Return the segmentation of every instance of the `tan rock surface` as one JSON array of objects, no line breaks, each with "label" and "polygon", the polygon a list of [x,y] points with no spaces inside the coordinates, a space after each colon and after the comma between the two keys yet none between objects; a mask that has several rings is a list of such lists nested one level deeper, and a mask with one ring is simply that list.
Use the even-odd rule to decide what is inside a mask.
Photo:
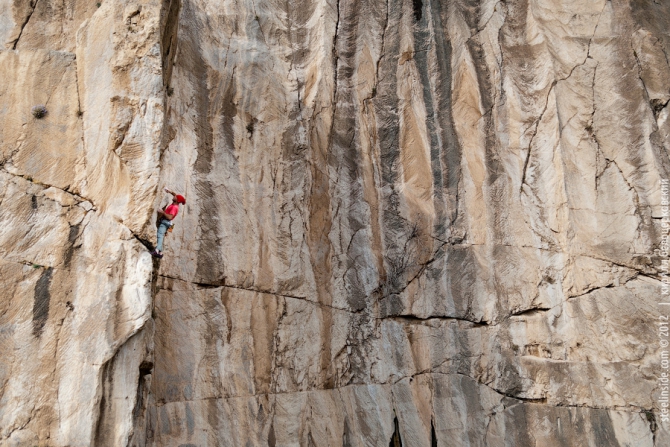
[{"label": "tan rock surface", "polygon": [[[661,179],[669,177],[670,6],[656,1],[454,1],[302,0],[296,2],[169,0],[70,2],[0,0],[0,72],[7,81],[0,86],[0,270],[0,446],[386,446],[658,446],[670,444],[669,425],[660,419],[658,322],[660,293]],[[164,186],[187,196],[161,261],[152,263],[144,244],[155,240],[154,209],[165,204]],[[29,113],[35,104],[46,104],[49,114],[39,121]]]}]

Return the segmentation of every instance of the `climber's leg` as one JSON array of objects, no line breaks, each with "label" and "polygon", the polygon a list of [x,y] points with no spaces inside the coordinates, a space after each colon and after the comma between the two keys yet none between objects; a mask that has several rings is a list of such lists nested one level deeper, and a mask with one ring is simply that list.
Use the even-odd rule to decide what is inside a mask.
[{"label": "climber's leg", "polygon": [[158,228],[157,237],[157,243],[155,251],[151,254],[155,254],[162,255],[164,237],[168,228],[168,226],[165,220],[162,220]]}]

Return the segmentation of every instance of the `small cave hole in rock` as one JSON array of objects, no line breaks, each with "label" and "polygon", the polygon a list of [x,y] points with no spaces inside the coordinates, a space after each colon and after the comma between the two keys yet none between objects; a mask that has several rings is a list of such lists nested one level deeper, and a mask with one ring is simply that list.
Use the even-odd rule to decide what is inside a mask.
[{"label": "small cave hole in rock", "polygon": [[413,4],[414,16],[416,21],[420,21],[422,17],[422,0],[413,0]]},{"label": "small cave hole in rock", "polygon": [[653,110],[654,115],[657,119],[660,113],[670,102],[670,101],[664,101],[661,99],[654,99],[650,101],[652,110]]},{"label": "small cave hole in rock", "polygon": [[153,362],[149,361],[144,361],[140,364],[139,368],[140,376],[145,376],[149,374],[151,374],[153,367]]},{"label": "small cave hole in rock", "polygon": [[435,421],[431,420],[431,447],[438,447],[438,445],[435,428],[434,426],[434,422]]},{"label": "small cave hole in rock", "polygon": [[390,441],[389,446],[390,447],[402,447],[402,442],[399,429],[399,423],[396,415],[394,418],[394,425],[395,429]]},{"label": "small cave hole in rock", "polygon": [[152,361],[143,360],[139,366],[138,386],[137,387],[135,408],[134,406],[133,411],[133,420],[137,420],[140,416],[145,405],[145,401],[147,392],[147,382],[145,378],[152,373],[153,368],[154,366]]}]

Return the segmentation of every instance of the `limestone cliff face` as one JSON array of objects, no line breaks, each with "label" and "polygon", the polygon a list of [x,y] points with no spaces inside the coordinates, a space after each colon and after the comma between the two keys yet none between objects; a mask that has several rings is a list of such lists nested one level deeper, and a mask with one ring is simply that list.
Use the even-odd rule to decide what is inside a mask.
[{"label": "limestone cliff face", "polygon": [[[291,2],[186,0],[0,1],[0,217],[0,445],[7,446],[439,446],[669,446],[668,424],[660,421],[658,330],[662,224],[661,179],[670,177],[670,4],[664,1],[452,0],[300,0]],[[166,243],[166,257],[153,263],[144,243],[155,241],[155,209],[166,203],[165,185],[188,198]],[[31,107],[44,103],[48,116],[34,119]]]}]

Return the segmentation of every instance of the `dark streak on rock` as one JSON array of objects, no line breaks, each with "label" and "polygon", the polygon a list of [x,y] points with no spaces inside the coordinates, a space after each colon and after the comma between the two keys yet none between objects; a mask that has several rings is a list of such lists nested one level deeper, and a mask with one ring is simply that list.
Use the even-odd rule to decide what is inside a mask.
[{"label": "dark streak on rock", "polygon": [[591,425],[594,433],[594,437],[601,445],[614,446],[620,446],[614,429],[610,414],[607,412],[593,412],[591,420]]},{"label": "dark streak on rock", "polygon": [[50,301],[50,293],[49,289],[51,280],[52,279],[53,269],[50,267],[43,271],[35,286],[33,313],[33,336],[38,337],[41,335],[48,318]]},{"label": "dark streak on rock", "polygon": [[177,46],[179,15],[181,0],[164,0],[161,12],[161,23],[162,21],[161,34],[162,72],[164,85],[167,86],[170,84],[173,64],[176,53]]},{"label": "dark streak on rock", "polygon": [[[235,85],[234,74],[221,82],[210,79],[210,72],[207,64],[203,58],[197,30],[191,30],[192,32],[184,34],[184,38],[181,42],[182,47],[180,63],[194,71],[193,82],[195,91],[194,100],[197,147],[197,156],[194,166],[197,178],[195,188],[200,214],[198,218],[201,244],[197,254],[196,281],[210,283],[220,281],[223,276],[223,265],[221,253],[218,201],[211,182],[208,177],[213,168],[214,160],[213,122],[219,122],[224,148],[218,148],[224,152],[234,152],[234,118],[237,114],[237,108],[233,101],[235,96]],[[192,5],[185,3],[183,13],[183,21],[198,27],[199,23]],[[210,81],[217,91],[209,90]],[[207,29],[202,26],[196,29]]]},{"label": "dark streak on rock", "polygon": [[79,236],[80,224],[70,226],[69,230],[68,239],[68,246],[65,253],[64,266],[66,269],[70,267],[75,248],[75,243],[78,236]]},{"label": "dark streak on rock", "polygon": [[343,442],[342,446],[345,447],[352,447],[352,443],[353,435],[351,431],[349,424],[348,419],[345,415],[344,421],[343,438]]},{"label": "dark streak on rock", "polygon": [[667,31],[667,19],[670,15],[670,3],[666,1],[661,2],[653,0],[631,0],[629,8],[632,16],[639,28],[650,31],[659,41],[667,57],[670,53],[670,35]]},{"label": "dark streak on rock", "polygon": [[[458,188],[461,172],[461,150],[455,130],[455,126],[452,113],[452,100],[451,96],[452,82],[451,60],[452,52],[451,43],[444,25],[447,21],[446,12],[442,10],[442,3],[438,0],[431,0],[430,7],[434,38],[435,62],[439,75],[435,77],[434,96],[435,115],[432,122],[439,123],[440,140],[442,145],[439,149],[439,159],[434,162],[440,164],[441,175],[440,188],[446,187],[445,207],[446,223],[437,223],[435,230],[438,237],[444,233],[447,227],[456,220],[458,209]],[[436,191],[438,184],[434,179]],[[441,208],[436,205],[436,211]]]},{"label": "dark streak on rock", "polygon": [[383,197],[390,202],[384,208],[384,220],[397,213],[397,192],[393,190],[397,175],[397,164],[399,157],[399,127],[398,104],[396,72],[399,54],[399,27],[401,8],[397,7],[389,9],[387,30],[385,36],[384,56],[379,63],[379,73],[376,94],[372,101],[377,119],[377,128],[379,137],[382,192]]},{"label": "dark streak on rock", "polygon": [[[349,190],[349,195],[344,201],[347,211],[347,225],[352,235],[369,225],[357,206],[363,199],[362,173],[360,168],[362,164],[360,148],[358,143],[359,137],[357,130],[356,118],[361,112],[357,110],[355,97],[354,70],[358,56],[357,41],[360,22],[359,2],[352,2],[350,6],[343,10],[340,17],[337,53],[339,57],[337,67],[338,92],[337,105],[334,121],[330,152],[335,154],[343,166],[343,170]],[[344,279],[347,292],[347,300],[349,307],[355,311],[360,311],[366,307],[366,295],[360,273],[367,266],[361,265],[360,257],[355,255],[361,251],[360,244],[349,244],[347,251],[347,268]]]},{"label": "dark streak on rock", "polygon": [[268,435],[268,447],[276,447],[276,437],[273,424],[270,427]]},{"label": "dark streak on rock", "polygon": [[485,59],[485,52],[482,46],[476,38],[468,40],[468,49],[472,57],[473,64],[475,68],[480,95],[481,104],[484,111],[482,118],[485,122],[485,161],[488,177],[488,184],[491,185],[496,181],[502,169],[500,159],[496,151],[496,139],[492,113],[493,108],[495,104],[495,93],[490,79],[491,75]]},{"label": "dark streak on rock", "polygon": [[101,396],[99,404],[99,411],[95,429],[94,446],[104,446],[108,444],[108,440],[113,439],[113,401],[112,396],[114,384],[113,379],[113,373],[115,360],[116,356],[112,356],[101,368],[102,381],[101,386]]},{"label": "dark streak on rock", "polygon": [[514,398],[503,398],[502,402],[505,407],[506,416],[512,420],[516,421],[515,426],[515,430],[511,430],[509,434],[506,434],[505,439],[507,445],[524,446],[535,446],[537,444],[531,433],[532,431],[528,424],[528,405],[518,405],[519,401]]},{"label": "dark streak on rock", "polygon": [[[443,61],[429,59],[431,47],[436,46],[435,52],[444,51],[444,35],[434,36],[427,22],[434,22],[433,26],[441,27],[441,19],[438,14],[432,14],[416,24],[414,28],[414,37],[415,43],[414,58],[423,88],[423,97],[426,113],[426,125],[430,141],[431,172],[433,176],[435,216],[435,227],[434,232],[439,236],[443,236],[446,230],[445,217],[446,210],[444,205],[443,190],[444,179],[440,162],[440,153],[444,151],[444,146],[439,134],[443,113],[448,118],[444,124],[448,126],[450,121],[449,110],[442,109],[440,104],[441,94],[440,88],[443,81],[442,70],[444,66]],[[431,73],[435,64],[439,67],[439,75],[435,77],[437,85],[433,86],[431,79]],[[434,59],[440,59],[444,54],[440,54]],[[435,109],[436,102],[438,110]]]},{"label": "dark streak on rock", "polygon": [[189,439],[193,436],[195,428],[195,419],[194,414],[190,407],[190,406],[187,402],[185,405],[185,413],[186,421],[187,435]]}]

